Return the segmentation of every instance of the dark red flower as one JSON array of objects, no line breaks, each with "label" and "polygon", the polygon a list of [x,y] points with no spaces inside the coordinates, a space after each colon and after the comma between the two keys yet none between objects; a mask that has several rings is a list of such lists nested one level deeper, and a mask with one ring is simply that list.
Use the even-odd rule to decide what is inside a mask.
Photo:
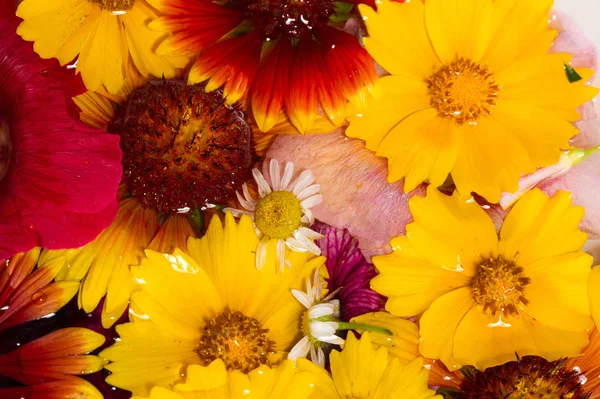
[{"label": "dark red flower", "polygon": [[248,98],[257,124],[262,131],[269,131],[276,123],[282,110],[285,110],[292,123],[303,133],[310,129],[320,108],[335,123],[342,123],[348,101],[359,108],[364,104],[366,92],[372,90],[377,77],[373,61],[356,37],[343,31],[344,21],[351,16],[354,5],[362,3],[375,7],[374,0],[349,0],[344,3],[331,0],[305,0],[301,1],[283,0],[228,0],[218,3],[211,0],[161,0],[155,2],[162,16],[150,25],[154,28],[174,33],[160,44],[157,50],[159,54],[198,57],[190,71],[188,84],[209,80],[208,90],[222,87],[227,101],[233,103],[243,98]]},{"label": "dark red flower", "polygon": [[347,321],[355,317],[371,312],[383,311],[386,298],[370,289],[370,281],[377,273],[374,266],[366,261],[358,246],[358,241],[352,237],[347,230],[338,229],[322,223],[316,223],[312,228],[326,237],[316,242],[321,249],[322,255],[326,257],[326,265],[329,276],[328,283],[329,293],[339,289],[335,297],[340,300],[341,319]]},{"label": "dark red flower", "polygon": [[117,211],[116,193],[121,174],[121,152],[118,145],[118,137],[88,126],[80,122],[77,108],[71,99],[70,92],[74,79],[73,74],[60,68],[54,60],[42,60],[34,52],[31,44],[21,40],[15,33],[19,21],[14,15],[14,2],[1,0],[0,7],[0,260],[38,246],[53,249],[79,247],[94,239],[113,219]]}]

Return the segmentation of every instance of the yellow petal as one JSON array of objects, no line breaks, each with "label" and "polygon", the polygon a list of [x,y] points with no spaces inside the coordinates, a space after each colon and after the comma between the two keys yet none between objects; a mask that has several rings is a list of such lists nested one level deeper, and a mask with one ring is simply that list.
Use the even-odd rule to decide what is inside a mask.
[{"label": "yellow petal", "polygon": [[186,383],[176,385],[175,389],[186,392],[195,391],[210,390],[227,384],[227,371],[224,363],[221,359],[217,359],[207,366],[205,367],[198,365],[192,365],[187,368],[187,376]]},{"label": "yellow petal", "polygon": [[506,259],[514,260],[520,267],[526,267],[529,263],[542,258],[580,251],[588,236],[579,230],[579,225],[584,213],[583,207],[571,206],[571,197],[570,193],[560,191],[550,198],[538,189],[529,192],[518,201],[511,210],[505,220],[500,233],[500,254]]},{"label": "yellow petal", "polygon": [[[400,76],[385,76],[379,80],[382,88],[380,97],[376,98],[368,96],[365,109],[360,113],[354,113],[348,117],[350,123],[345,135],[365,140],[367,148],[375,151],[379,148],[381,142],[398,124],[402,124],[403,119],[414,113],[431,107],[426,84],[422,81]],[[397,152],[402,154],[402,148],[393,147]]]},{"label": "yellow petal", "polygon": [[304,358],[297,359],[297,368],[310,373],[316,377],[315,389],[311,396],[308,397],[311,399],[340,399],[330,374],[322,367],[318,366],[314,363]]},{"label": "yellow petal", "polygon": [[422,399],[431,398],[442,399],[442,396],[436,396],[435,391],[428,389],[428,379],[429,371],[423,367],[423,359],[419,357],[408,364],[402,364],[399,359],[393,359],[389,364],[372,398],[375,399],[386,399],[394,397]]},{"label": "yellow petal", "polygon": [[[421,81],[433,73],[440,63],[430,43],[425,26],[425,7],[421,1],[413,1],[400,4],[390,1],[379,1],[377,5],[377,11],[366,5],[358,5],[370,36],[363,39],[366,49],[385,70],[394,75],[399,75]],[[381,87],[385,90],[385,85],[382,81]]]},{"label": "yellow petal", "polygon": [[419,348],[422,355],[429,358],[440,359],[449,370],[455,370],[464,365],[455,359],[455,352],[456,340],[455,335],[459,324],[470,310],[475,308],[476,304],[472,297],[471,288],[465,287],[450,292],[438,298],[425,312],[420,321],[420,326],[421,342]]},{"label": "yellow petal", "polygon": [[597,326],[600,322],[600,267],[595,266],[597,267],[593,267],[589,277],[589,281],[588,290],[590,302],[590,309],[593,319]]},{"label": "yellow petal", "polygon": [[89,91],[86,91],[85,93],[73,98],[74,103],[81,109],[80,116],[81,120],[91,126],[106,130],[113,119],[115,115],[115,112],[113,104],[109,99],[97,93]]},{"label": "yellow petal", "polygon": [[493,5],[493,0],[426,0],[425,5],[425,16],[427,31],[432,44],[439,58],[446,63],[452,62],[461,57],[476,61],[480,59],[487,49],[491,36]]}]

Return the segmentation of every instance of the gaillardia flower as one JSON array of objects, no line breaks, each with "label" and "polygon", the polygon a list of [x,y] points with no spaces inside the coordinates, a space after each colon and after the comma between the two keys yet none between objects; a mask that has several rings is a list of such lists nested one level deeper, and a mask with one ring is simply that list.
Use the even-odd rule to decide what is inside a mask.
[{"label": "gaillardia flower", "polygon": [[256,250],[256,265],[259,269],[263,267],[270,248],[274,247],[278,270],[282,272],[285,262],[286,247],[293,251],[310,252],[316,255],[320,255],[320,249],[313,240],[324,237],[309,228],[315,221],[310,209],[322,202],[322,197],[319,193],[320,185],[314,184],[314,177],[309,170],[305,170],[294,179],[294,164],[287,162],[282,175],[279,161],[272,159],[269,163],[265,162],[263,166],[263,174],[256,168],[251,171],[258,186],[259,199],[252,198],[247,185],[242,185],[244,197],[236,192],[238,200],[245,210],[229,208],[224,209],[235,216],[246,215],[250,216],[261,239]]},{"label": "gaillardia flower", "polygon": [[[258,243],[252,222],[247,216],[243,216],[237,225],[231,213],[226,213],[224,227],[218,217],[213,218],[205,236],[200,239],[190,238],[187,245],[189,256],[177,249],[171,254],[163,254],[148,250],[139,267],[132,267],[132,275],[139,284],[131,299],[132,322],[116,327],[121,340],[100,354],[112,362],[106,368],[113,373],[106,380],[111,384],[131,391],[136,395],[147,396],[154,386],[174,387],[183,382],[182,373],[190,365],[202,366],[199,373],[206,369],[221,368],[218,363],[222,362],[233,379],[241,373],[247,374],[262,366],[274,367],[289,367],[281,364],[294,344],[301,336],[300,326],[304,308],[291,294],[290,289],[300,288],[307,277],[323,264],[324,258],[315,258],[307,263],[308,253],[294,253],[289,256],[290,268],[281,273],[276,271],[274,255],[267,258],[267,267],[256,270],[254,252]],[[212,382],[225,385],[224,376]]]},{"label": "gaillardia flower", "polygon": [[351,117],[347,135],[365,140],[367,147],[388,160],[388,179],[391,183],[405,177],[405,190],[410,191],[426,179],[434,186],[442,185],[450,173],[459,192],[466,198],[474,191],[492,202],[497,202],[502,191],[513,192],[517,190],[520,175],[557,162],[563,149],[568,148],[570,139],[578,132],[572,123],[581,118],[576,108],[595,96],[599,92],[585,83],[593,72],[585,69],[578,70],[583,80],[571,84],[564,70],[572,56],[560,53],[548,54],[557,33],[548,27],[549,12],[554,0],[468,0],[464,1],[432,0],[400,3],[388,0],[382,0],[375,11],[369,7],[359,6],[370,36],[364,40],[366,48],[379,64],[392,75],[381,80],[382,95],[376,99],[367,99],[367,108]]},{"label": "gaillardia flower", "polygon": [[81,246],[92,240],[111,222],[117,211],[115,196],[121,171],[118,138],[79,122],[76,108],[68,93],[73,85],[73,75],[60,70],[55,62],[42,60],[31,50],[31,45],[21,40],[14,32],[19,21],[14,15],[14,1],[0,16],[0,260],[7,259],[16,253],[28,251],[38,246],[54,249]]},{"label": "gaillardia flower", "polygon": [[103,399],[101,394],[92,384],[74,375],[86,375],[101,370],[106,361],[98,356],[86,354],[101,346],[104,341],[103,336],[90,330],[82,328],[64,328],[51,333],[25,344],[10,352],[0,356],[0,375],[8,377],[25,385],[11,388],[0,388],[0,396],[4,399],[20,399],[25,398],[48,399],[80,398],[93,399]]},{"label": "gaillardia flower", "polygon": [[570,193],[560,192],[549,198],[538,189],[529,192],[515,204],[505,219],[499,234],[483,209],[472,199],[466,200],[458,194],[446,196],[430,185],[426,198],[414,197],[409,202],[414,221],[407,226],[407,234],[392,240],[393,253],[373,258],[380,275],[371,280],[373,289],[389,297],[385,308],[394,315],[403,317],[420,315],[420,351],[423,356],[441,360],[451,371],[467,364],[482,369],[514,360],[514,354],[540,356],[552,361],[564,357],[578,355],[588,342],[588,331],[593,326],[588,300],[588,280],[592,258],[581,250],[587,236],[577,227],[583,216],[582,207],[571,206]]},{"label": "gaillardia flower", "polygon": [[231,104],[245,97],[249,99],[256,122],[262,131],[269,131],[276,123],[283,108],[294,125],[303,133],[309,130],[320,107],[335,124],[343,123],[347,101],[362,109],[368,91],[372,91],[377,77],[373,61],[354,36],[341,30],[335,20],[346,18],[355,4],[362,3],[374,6],[373,0],[349,0],[345,4],[329,0],[281,1],[245,0],[228,0],[220,2],[209,0],[188,0],[183,7],[180,0],[148,0],[161,12],[161,17],[151,23],[150,27],[159,31],[172,33],[157,48],[157,54],[172,56],[198,56],[189,74],[188,84],[208,80],[207,91],[223,87],[226,100]]},{"label": "gaillardia flower", "polygon": [[342,399],[346,398],[389,399],[395,398],[426,399],[431,398],[442,399],[427,387],[428,372],[423,366],[423,359],[417,356],[408,361],[388,355],[388,350],[382,346],[374,349],[369,333],[363,334],[360,340],[355,337],[353,333],[349,333],[344,349],[340,352],[332,351],[330,355],[331,375],[324,369],[304,359],[298,359],[298,365],[300,369],[309,371],[317,375],[317,382],[315,390],[310,398],[317,399]]},{"label": "gaillardia flower", "polygon": [[147,24],[157,16],[156,10],[151,7],[146,0],[66,0],[47,2],[43,0],[25,0],[20,3],[16,14],[24,20],[16,32],[25,40],[34,42],[34,50],[43,58],[57,58],[62,66],[76,60],[76,71],[80,73],[87,88],[95,92],[103,86],[111,93],[116,94],[121,91],[129,74],[135,73],[134,68],[145,77],[175,77],[178,68],[185,67],[187,58],[177,57],[164,57],[156,54],[154,50],[158,42],[164,35],[148,28]]},{"label": "gaillardia flower", "polygon": [[240,108],[225,105],[219,92],[206,93],[202,84],[187,86],[182,80],[159,80],[136,84],[126,82],[132,91],[118,108],[105,97],[89,92],[74,99],[82,111],[81,118],[88,123],[103,128],[120,137],[123,154],[123,173],[119,195],[119,211],[115,220],[96,240],[80,249],[68,251],[64,270],[57,278],[61,280],[82,281],[78,304],[87,312],[94,310],[104,295],[103,325],[107,327],[113,324],[126,309],[133,286],[128,266],[138,264],[146,248],[168,253],[177,247],[185,251],[187,237],[196,235],[193,226],[203,230],[202,220],[191,221],[195,214],[200,217],[200,210],[219,204],[231,204],[236,192],[251,175],[253,155],[251,131]]}]

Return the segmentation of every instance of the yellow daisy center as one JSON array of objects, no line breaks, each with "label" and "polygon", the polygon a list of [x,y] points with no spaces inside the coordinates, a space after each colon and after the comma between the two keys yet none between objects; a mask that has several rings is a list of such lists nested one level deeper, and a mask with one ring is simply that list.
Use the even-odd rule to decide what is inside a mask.
[{"label": "yellow daisy center", "polygon": [[10,130],[8,124],[5,120],[0,119],[0,182],[4,177],[8,170],[12,152],[12,143],[10,135]]},{"label": "yellow daisy center", "polygon": [[518,314],[518,308],[519,304],[527,305],[528,301],[524,296],[524,289],[530,282],[530,278],[523,276],[523,268],[518,266],[513,262],[500,257],[486,259],[478,265],[477,271],[471,283],[474,300],[483,306],[483,312],[489,311],[492,316],[500,312],[506,316]]},{"label": "yellow daisy center", "polygon": [[293,236],[293,233],[301,226],[302,210],[300,202],[293,193],[286,191],[275,191],[258,200],[255,211],[255,224],[260,231],[267,236],[273,238],[284,239]]},{"label": "yellow daisy center", "polygon": [[496,100],[500,87],[495,81],[494,76],[487,66],[476,63],[469,60],[460,58],[456,61],[444,65],[426,79],[431,104],[438,112],[440,116],[451,119],[459,124],[474,122],[482,115],[491,114],[492,108],[496,104]]},{"label": "yellow daisy center", "polygon": [[136,0],[89,0],[90,2],[98,4],[103,10],[114,11],[124,11],[128,10],[132,8]]},{"label": "yellow daisy center", "polygon": [[276,353],[275,342],[268,338],[268,329],[263,329],[257,319],[243,315],[240,311],[233,312],[226,310],[219,315],[206,323],[202,331],[202,335],[196,351],[205,366],[217,359],[221,359],[225,364],[228,370],[238,370],[245,374],[262,365],[270,365],[269,356]]}]

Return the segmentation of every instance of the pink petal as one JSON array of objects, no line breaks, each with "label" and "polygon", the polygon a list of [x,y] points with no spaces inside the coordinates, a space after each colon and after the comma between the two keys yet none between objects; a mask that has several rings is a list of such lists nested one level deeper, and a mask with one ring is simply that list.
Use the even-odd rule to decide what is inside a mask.
[{"label": "pink petal", "polygon": [[389,242],[391,238],[405,233],[405,225],[412,221],[408,207],[408,199],[415,194],[424,195],[425,191],[422,185],[410,194],[404,194],[402,181],[391,185],[386,182],[387,169],[385,160],[377,157],[370,151],[366,149],[361,141],[347,138],[339,130],[332,133],[320,135],[287,135],[277,137],[266,157],[293,162],[297,170],[311,170],[315,178],[315,183],[320,184],[323,203],[313,208],[314,216],[321,221],[341,229],[346,229],[359,240],[359,245],[364,254],[369,258],[374,255],[390,252]]}]

